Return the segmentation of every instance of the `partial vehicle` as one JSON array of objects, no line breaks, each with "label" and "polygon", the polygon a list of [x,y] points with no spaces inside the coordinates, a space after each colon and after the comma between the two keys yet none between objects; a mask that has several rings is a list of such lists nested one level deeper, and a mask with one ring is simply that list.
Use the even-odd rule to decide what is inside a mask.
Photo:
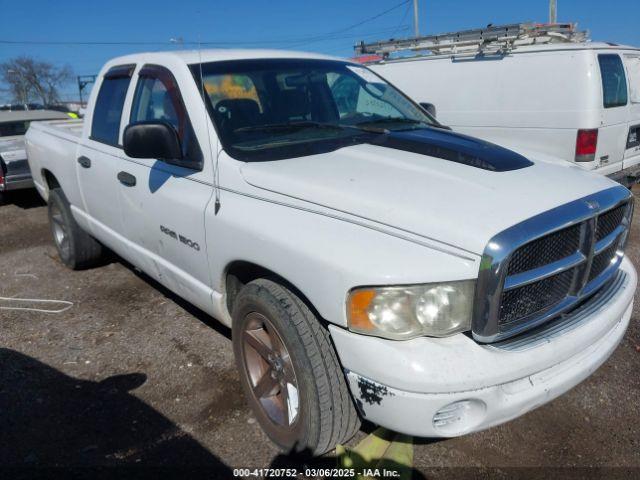
[{"label": "partial vehicle", "polygon": [[608,176],[629,187],[640,179],[640,49],[613,43],[588,41],[587,32],[580,32],[574,24],[544,25],[514,24],[410,39],[359,45],[359,51],[367,54],[378,53],[377,60],[367,62],[370,68],[410,95],[417,102],[430,104],[437,112],[438,120],[459,132],[471,135],[523,152],[534,151],[541,155],[572,163]]},{"label": "partial vehicle", "polygon": [[29,125],[33,121],[60,119],[69,119],[69,116],[54,111],[39,110],[35,111],[0,111],[0,203],[6,191],[33,188],[33,183],[26,156],[24,144],[24,137]]},{"label": "partial vehicle", "polygon": [[42,104],[34,103],[16,103],[12,104],[6,104],[0,105],[0,111],[23,111],[38,110],[42,110],[47,109]]},{"label": "partial vehicle", "polygon": [[603,176],[518,153],[446,129],[409,98],[366,67],[332,57],[292,52],[255,50],[208,50],[146,53],[116,58],[104,66],[93,89],[83,123],[33,123],[27,134],[27,153],[38,191],[48,201],[51,229],[61,260],[75,270],[97,264],[105,246],[232,329],[234,353],[248,402],[267,435],[282,448],[322,453],[351,438],[362,419],[414,436],[447,437],[478,431],[509,420],[548,402],[585,379],[611,355],[628,327],[638,277],[624,253],[633,207],[631,191]]}]

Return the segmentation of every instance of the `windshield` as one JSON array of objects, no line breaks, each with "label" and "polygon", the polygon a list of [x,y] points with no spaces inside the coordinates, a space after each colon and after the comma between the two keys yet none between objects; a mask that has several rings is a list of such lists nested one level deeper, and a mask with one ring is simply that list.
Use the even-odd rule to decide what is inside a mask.
[{"label": "windshield", "polygon": [[[202,79],[210,113],[225,149],[232,157],[244,160],[277,159],[330,151],[345,145],[361,142],[373,135],[383,135],[390,131],[415,129],[439,125],[424,110],[366,67],[338,61],[294,59],[263,59],[202,63]],[[200,80],[200,65],[193,65],[192,71],[196,80]]]}]

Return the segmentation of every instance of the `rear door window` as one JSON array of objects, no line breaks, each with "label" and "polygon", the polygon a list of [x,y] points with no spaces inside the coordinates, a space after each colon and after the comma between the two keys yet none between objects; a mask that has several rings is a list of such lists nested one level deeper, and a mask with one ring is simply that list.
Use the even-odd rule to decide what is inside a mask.
[{"label": "rear door window", "polygon": [[627,94],[627,84],[624,67],[620,56],[616,54],[599,54],[598,59],[601,73],[603,96],[603,100],[604,108],[610,108],[623,106],[627,104],[628,97]]},{"label": "rear door window", "polygon": [[93,113],[91,135],[91,139],[103,143],[115,146],[118,146],[119,133],[123,107],[133,71],[135,65],[126,65],[111,68],[105,75],[95,104]]}]

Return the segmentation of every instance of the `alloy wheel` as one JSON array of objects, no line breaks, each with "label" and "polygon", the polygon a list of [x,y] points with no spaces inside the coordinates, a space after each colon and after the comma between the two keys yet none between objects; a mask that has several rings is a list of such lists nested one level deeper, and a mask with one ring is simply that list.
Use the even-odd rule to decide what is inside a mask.
[{"label": "alloy wheel", "polygon": [[54,240],[63,257],[68,257],[70,250],[70,242],[67,227],[61,211],[56,204],[51,204],[51,218]]},{"label": "alloy wheel", "polygon": [[246,317],[242,340],[243,344],[244,364],[249,381],[253,398],[273,424],[279,427],[292,428],[299,416],[299,390],[296,376],[288,350],[272,323],[263,314],[256,312],[251,312]]}]

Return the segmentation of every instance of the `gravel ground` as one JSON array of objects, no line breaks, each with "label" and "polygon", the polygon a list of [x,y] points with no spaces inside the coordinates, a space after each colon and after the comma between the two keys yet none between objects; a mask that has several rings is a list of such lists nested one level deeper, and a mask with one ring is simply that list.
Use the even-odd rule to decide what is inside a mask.
[{"label": "gravel ground", "polygon": [[[59,263],[48,228],[46,208],[33,191],[12,196],[0,209],[0,296],[67,300],[74,306],[63,313],[53,314],[0,310],[0,467],[42,467],[174,467],[160,472],[182,472],[184,468],[204,467],[209,477],[231,478],[233,467],[263,467],[300,461],[278,455],[253,418],[243,398],[234,364],[229,330],[119,260],[89,271],[72,272]],[[638,308],[634,308],[631,326],[617,351],[592,377],[562,397],[508,424],[461,438],[441,441],[415,440],[413,477],[444,478],[464,476],[567,476],[640,476],[640,335]],[[640,262],[640,219],[636,217],[627,254],[638,268]],[[590,469],[537,471],[541,468],[586,467]],[[350,444],[356,444],[372,427],[367,425]]]}]

